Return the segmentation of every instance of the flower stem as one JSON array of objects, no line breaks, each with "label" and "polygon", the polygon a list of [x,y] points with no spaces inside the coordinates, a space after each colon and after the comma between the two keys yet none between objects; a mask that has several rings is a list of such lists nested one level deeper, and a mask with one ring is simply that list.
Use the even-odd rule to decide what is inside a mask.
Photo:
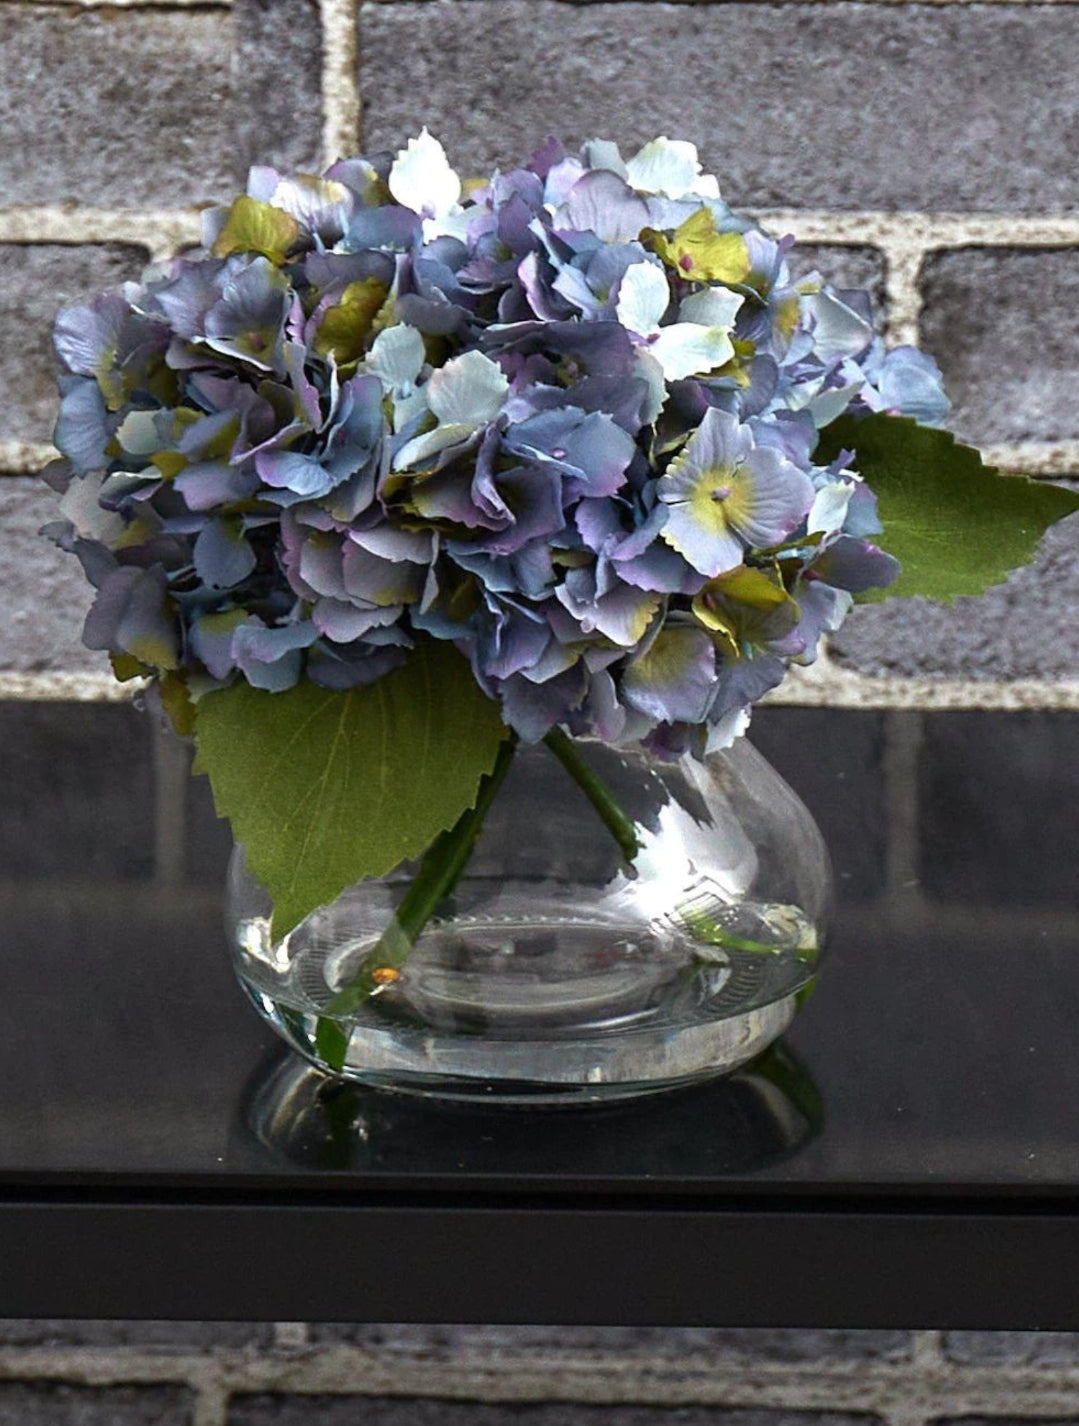
[{"label": "flower stem", "polygon": [[482,779],[474,806],[466,810],[452,827],[437,837],[422,858],[418,872],[406,890],[390,922],[346,986],[331,997],[316,1025],[315,1047],[322,1059],[333,1069],[342,1069],[349,1038],[337,1020],[357,1010],[376,990],[392,981],[442,900],[452,893],[467,865],[480,834],[486,816],[511,765],[518,742],[513,734],[502,741],[493,770]]},{"label": "flower stem", "polygon": [[632,865],[642,846],[635,824],[619,805],[610,790],[589,766],[565,731],[556,726],[544,738],[545,744],[556,757],[588,798],[600,818],[618,843],[627,862]]}]

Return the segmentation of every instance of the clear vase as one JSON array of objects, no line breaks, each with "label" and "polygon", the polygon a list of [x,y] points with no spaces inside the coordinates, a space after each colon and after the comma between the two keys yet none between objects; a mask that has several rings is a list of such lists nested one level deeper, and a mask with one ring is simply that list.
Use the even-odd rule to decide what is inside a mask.
[{"label": "clear vase", "polygon": [[687,1084],[733,1070],[758,1054],[784,1032],[817,971],[832,891],[827,851],[811,814],[766,760],[744,739],[706,759],[661,760],[643,750],[578,739],[573,745],[590,780],[633,826],[637,846],[631,862],[577,779],[543,746],[519,747],[462,874],[400,963],[357,1000],[355,988],[418,870],[413,864],[356,885],[274,942],[269,896],[247,870],[240,846],[230,862],[227,912],[238,977],[259,1011],[297,1052],[325,1071],[368,1084],[430,1095],[530,1103],[618,1099]]}]

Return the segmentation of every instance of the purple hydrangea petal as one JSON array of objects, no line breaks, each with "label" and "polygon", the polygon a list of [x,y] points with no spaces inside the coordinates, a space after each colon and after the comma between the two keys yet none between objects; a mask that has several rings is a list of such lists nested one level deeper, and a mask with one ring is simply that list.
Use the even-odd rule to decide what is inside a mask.
[{"label": "purple hydrangea petal", "polygon": [[203,614],[193,620],[190,630],[190,640],[192,651],[215,679],[224,680],[237,666],[232,654],[232,636],[235,630],[247,617],[243,609],[235,608],[226,611]]},{"label": "purple hydrangea petal", "polygon": [[167,578],[160,565],[144,569],[129,565],[118,567],[106,577],[86,618],[82,639],[88,648],[127,653],[153,669],[170,670],[179,666],[179,637],[174,616],[167,599]]},{"label": "purple hydrangea petal", "polygon": [[634,440],[605,413],[585,413],[575,406],[545,412],[509,428],[503,441],[507,450],[533,460],[547,462],[564,473],[567,499],[613,494],[622,486],[627,468],[635,452]]},{"label": "purple hydrangea petal", "polygon": [[616,174],[608,170],[597,170],[585,174],[574,184],[555,216],[554,224],[557,230],[569,229],[591,232],[608,243],[635,239],[650,222],[649,206]]},{"label": "purple hydrangea petal", "polygon": [[842,536],[826,548],[813,563],[813,573],[827,583],[852,593],[860,593],[868,589],[886,587],[897,579],[901,571],[899,561],[868,541]]},{"label": "purple hydrangea petal", "polygon": [[498,682],[497,689],[505,721],[525,743],[540,742],[552,728],[567,722],[582,704],[587,691],[587,680],[581,666],[576,666],[539,685],[520,675]]},{"label": "purple hydrangea petal", "polygon": [[295,685],[299,680],[303,665],[302,651],[310,646],[319,635],[311,622],[292,624],[276,628],[267,628],[260,619],[255,618],[238,626],[232,634],[231,653],[243,675],[252,686],[272,692],[282,691]]},{"label": "purple hydrangea petal", "polygon": [[104,398],[96,382],[83,378],[74,377],[61,380],[62,395],[59,414],[53,435],[56,446],[71,463],[77,473],[86,472],[106,466],[108,459],[108,447],[118,423],[108,412]]},{"label": "purple hydrangea petal", "polygon": [[342,557],[342,568],[344,587],[348,596],[378,606],[402,605],[417,602],[423,594],[425,571],[422,565],[409,562],[397,562],[379,557],[351,540],[347,540]]},{"label": "purple hydrangea petal", "polygon": [[306,666],[307,678],[320,686],[340,690],[370,685],[405,662],[407,651],[406,646],[375,646],[365,640],[343,650],[320,643],[313,646],[308,655]]},{"label": "purple hydrangea petal", "polygon": [[716,662],[714,644],[703,631],[686,626],[670,626],[661,630],[647,650],[629,661],[621,681],[621,694],[626,703],[660,722],[698,722],[704,718],[716,690]]},{"label": "purple hydrangea petal", "polygon": [[258,488],[258,479],[254,470],[239,469],[221,460],[191,463],[174,479],[173,488],[181,494],[188,508],[193,511],[206,511],[250,498]]},{"label": "purple hydrangea petal", "polygon": [[244,537],[238,520],[212,519],[205,524],[195,540],[193,550],[193,559],[196,572],[201,580],[211,589],[227,589],[239,584],[251,574],[257,563],[255,552]]},{"label": "purple hydrangea petal", "polygon": [[374,629],[392,624],[401,616],[402,605],[390,605],[383,607],[362,605],[329,598],[320,598],[313,606],[311,616],[312,622],[321,635],[336,643],[345,644],[351,643],[371,633]]}]

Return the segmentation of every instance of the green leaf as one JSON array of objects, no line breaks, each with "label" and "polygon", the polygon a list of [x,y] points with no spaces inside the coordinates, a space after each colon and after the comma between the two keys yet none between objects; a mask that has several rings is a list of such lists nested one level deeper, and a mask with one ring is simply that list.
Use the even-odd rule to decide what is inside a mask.
[{"label": "green leaf", "polygon": [[204,696],[198,703],[196,771],[209,775],[219,816],[229,817],[236,840],[245,844],[248,866],[266,887],[274,903],[274,938],[281,938],[311,912],[360,879],[384,875],[405,859],[417,857],[474,802],[482,776],[491,770],[506,732],[498,705],[481,692],[466,661],[451,645],[425,639],[401,667],[366,687],[345,691],[325,689],[307,681],[279,694],[256,689],[242,681]]},{"label": "green leaf", "polygon": [[902,563],[902,574],[892,586],[859,597],[875,602],[888,597],[921,595],[946,604],[961,596],[976,596],[1002,581],[1013,568],[1030,562],[1047,527],[1079,509],[1079,495],[1063,487],[1001,473],[985,465],[976,451],[958,443],[950,433],[918,424],[909,418],[875,414],[865,418],[843,417],[823,431],[815,459],[826,463],[843,448],[856,451],[856,466],[878,498],[880,519],[885,531],[876,541]]}]

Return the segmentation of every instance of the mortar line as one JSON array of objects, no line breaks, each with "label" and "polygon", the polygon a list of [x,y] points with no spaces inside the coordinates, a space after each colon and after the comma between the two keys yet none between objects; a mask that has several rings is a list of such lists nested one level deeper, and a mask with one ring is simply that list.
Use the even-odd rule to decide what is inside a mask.
[{"label": "mortar line", "polygon": [[233,1394],[244,1392],[284,1392],[302,1395],[326,1394],[364,1399],[381,1396],[509,1402],[541,1401],[768,1407],[779,1409],[874,1412],[902,1424],[939,1416],[1035,1417],[1048,1421],[1074,1417],[1079,1407],[1079,1373],[1074,1368],[933,1366],[923,1370],[912,1360],[885,1363],[850,1360],[820,1368],[698,1353],[689,1358],[664,1356],[630,1359],[621,1353],[467,1352],[447,1363],[419,1353],[388,1354],[337,1344],[291,1360],[236,1350],[178,1356],[141,1352],[27,1348],[0,1348],[0,1380],[47,1380],[96,1385],[172,1383],[186,1385],[204,1397],[206,1417],[198,1426],[221,1426],[213,1412]]},{"label": "mortar line", "polygon": [[326,168],[339,158],[352,156],[360,152],[360,110],[358,28],[358,7],[354,0],[319,0],[322,35],[322,165]]},{"label": "mortar line", "polygon": [[293,1352],[305,1350],[310,1346],[310,1325],[304,1322],[282,1321],[274,1324],[274,1344],[275,1350]]},{"label": "mortar line", "polygon": [[[912,1364],[921,1368],[940,1368],[946,1365],[943,1350],[943,1333],[938,1330],[917,1330],[913,1332]],[[920,731],[924,737],[924,726]]]},{"label": "mortar line", "polygon": [[[791,208],[748,205],[744,211],[770,228],[792,231],[801,242],[917,249],[923,253],[969,246],[1066,248],[1079,245],[1079,214],[1032,213],[1021,211],[955,211]],[[78,245],[120,240],[157,248],[166,235],[178,243],[199,240],[199,207],[117,209],[75,204],[18,205],[0,206],[0,242]],[[345,50],[355,53],[356,27],[346,0],[321,0],[328,45],[341,44],[342,50],[331,57],[335,71],[341,71]],[[329,109],[334,125],[348,129],[358,108],[358,84],[350,79],[346,96],[336,93]],[[359,136],[348,130],[346,141],[359,143]],[[485,0],[455,0],[455,3],[481,3]],[[894,3],[890,0],[869,0],[873,3]],[[944,0],[948,3],[969,3],[965,0]],[[1070,4],[1079,0],[1058,0]]]},{"label": "mortar line", "polygon": [[[745,210],[767,227],[791,231],[802,242],[918,248],[922,253],[965,246],[1038,247],[1069,247],[1079,245],[1079,214],[1066,214],[973,210],[968,212],[920,210],[826,209],[750,206]],[[892,0],[875,0],[877,4]]]},{"label": "mortar line", "polygon": [[17,205],[0,208],[0,243],[35,245],[87,246],[109,243],[122,243],[146,248],[154,261],[170,256],[181,246],[200,241],[200,213],[198,208],[172,209],[110,209],[72,204],[68,205]]},{"label": "mortar line", "polygon": [[[1079,679],[1046,679],[985,680],[948,676],[874,676],[851,671],[822,656],[811,668],[791,667],[785,682],[761,699],[762,706],[792,706],[874,710],[909,709],[928,711],[1012,711],[1079,712]],[[123,703],[134,697],[145,686],[138,680],[120,684],[107,672],[57,670],[30,672],[0,669],[0,701],[97,702]]]},{"label": "mortar line", "polygon": [[920,275],[926,250],[901,243],[890,242],[882,247],[884,258],[884,291],[885,333],[888,342],[893,345],[918,345],[923,298],[920,283]]},{"label": "mortar line", "polygon": [[191,1426],[227,1426],[229,1392],[217,1379],[208,1379],[195,1385],[195,1399],[191,1419]]}]

